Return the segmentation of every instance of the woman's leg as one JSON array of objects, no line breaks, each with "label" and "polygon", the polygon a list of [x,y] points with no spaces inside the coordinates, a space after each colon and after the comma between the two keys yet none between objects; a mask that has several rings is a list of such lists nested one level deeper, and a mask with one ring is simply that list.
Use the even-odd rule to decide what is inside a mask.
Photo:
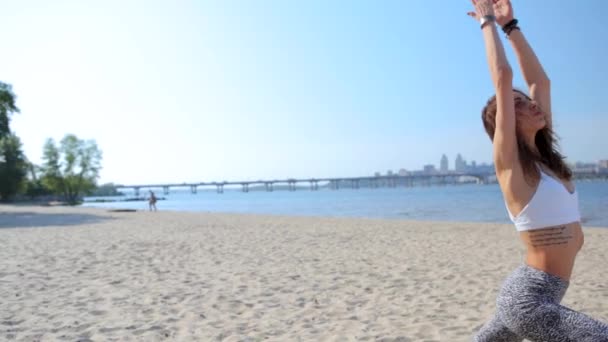
[{"label": "woman's leg", "polygon": [[527,266],[522,266],[515,271],[505,283],[497,300],[498,311],[505,325],[512,331],[518,335],[534,341],[548,341],[608,342],[608,325],[581,313],[577,312],[559,304],[569,284],[561,278]]},{"label": "woman's leg", "polygon": [[534,341],[554,341],[559,342],[563,341],[590,342],[608,342],[608,325],[579,312],[570,309],[564,306],[554,303],[541,304],[525,321],[525,324],[521,324],[519,328],[520,333],[527,338]]},{"label": "woman's leg", "polygon": [[[503,319],[501,318],[502,314],[498,305],[496,312],[490,320],[484,324],[474,337],[472,341],[479,342],[489,342],[493,341],[502,342],[519,342],[523,341],[523,338],[519,336],[514,332],[508,328]],[[516,269],[510,276],[505,279],[502,286],[504,288],[512,280],[510,280],[517,271]]]},{"label": "woman's leg", "polygon": [[493,318],[484,325],[475,336],[473,339],[474,342],[520,342],[524,339],[510,330],[500,318],[497,312]]}]

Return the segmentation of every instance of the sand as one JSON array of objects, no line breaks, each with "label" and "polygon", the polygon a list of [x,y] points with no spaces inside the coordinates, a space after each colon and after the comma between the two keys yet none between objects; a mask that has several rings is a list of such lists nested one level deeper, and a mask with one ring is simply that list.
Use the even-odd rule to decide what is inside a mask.
[{"label": "sand", "polygon": [[[493,313],[496,294],[504,278],[523,261],[524,249],[511,225],[449,222],[423,222],[391,220],[298,217],[208,213],[152,212],[111,213],[104,209],[51,207],[0,206],[0,340],[39,341],[361,341],[469,341],[474,333]],[[570,287],[562,303],[604,321],[608,321],[608,247],[608,229],[585,227],[586,244],[578,257]]]}]

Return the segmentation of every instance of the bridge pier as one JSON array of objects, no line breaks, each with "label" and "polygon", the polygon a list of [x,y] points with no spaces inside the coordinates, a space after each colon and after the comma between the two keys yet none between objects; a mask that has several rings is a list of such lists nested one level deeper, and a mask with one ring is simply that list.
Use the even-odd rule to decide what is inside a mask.
[{"label": "bridge pier", "polygon": [[271,192],[273,191],[273,183],[271,182],[266,182],[265,185],[266,191]]},{"label": "bridge pier", "polygon": [[330,181],[330,188],[334,190],[339,190],[340,186],[340,181],[342,180],[337,179],[335,180]]},{"label": "bridge pier", "polygon": [[139,198],[140,192],[139,190],[141,189],[138,187],[134,187],[134,191],[136,199],[137,198]]},{"label": "bridge pier", "polygon": [[224,185],[222,184],[217,184],[217,193],[219,194],[223,193],[223,189]]},{"label": "bridge pier", "polygon": [[190,190],[192,194],[196,194],[197,192],[197,186],[195,185],[191,185],[190,188]]},{"label": "bridge pier", "polygon": [[296,182],[294,181],[288,181],[288,187],[289,191],[296,191]]},{"label": "bridge pier", "polygon": [[249,192],[249,184],[247,183],[242,183],[242,192],[247,192],[245,193]]},{"label": "bridge pier", "polygon": [[311,191],[315,191],[318,190],[318,181],[314,180],[310,180],[310,187]]}]

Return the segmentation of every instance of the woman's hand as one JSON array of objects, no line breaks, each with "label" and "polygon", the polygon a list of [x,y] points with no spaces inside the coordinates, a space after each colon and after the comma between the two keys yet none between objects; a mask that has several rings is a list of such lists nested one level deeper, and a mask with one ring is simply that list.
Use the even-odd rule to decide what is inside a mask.
[{"label": "woman's hand", "polygon": [[475,12],[466,13],[477,21],[482,17],[486,15],[494,15],[496,18],[496,22],[502,27],[514,18],[513,9],[510,0],[472,0],[473,4],[475,8]]},{"label": "woman's hand", "polygon": [[497,23],[502,27],[514,18],[513,9],[510,0],[499,0],[495,1],[493,6],[496,18]]},{"label": "woman's hand", "polygon": [[485,16],[495,16],[494,7],[494,3],[498,0],[471,0],[474,6],[475,10],[474,12],[468,12],[467,14],[472,17],[478,21]]}]

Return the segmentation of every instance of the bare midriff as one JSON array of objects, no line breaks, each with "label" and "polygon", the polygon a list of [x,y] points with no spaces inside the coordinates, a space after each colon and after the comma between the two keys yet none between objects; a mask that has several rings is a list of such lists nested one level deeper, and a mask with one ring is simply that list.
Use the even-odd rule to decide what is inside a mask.
[{"label": "bare midriff", "polygon": [[575,259],[584,242],[584,236],[579,222],[576,222],[567,224],[527,231],[520,232],[520,236],[523,242],[527,247],[526,262],[529,266],[559,277],[567,281],[570,279],[574,265]]}]

